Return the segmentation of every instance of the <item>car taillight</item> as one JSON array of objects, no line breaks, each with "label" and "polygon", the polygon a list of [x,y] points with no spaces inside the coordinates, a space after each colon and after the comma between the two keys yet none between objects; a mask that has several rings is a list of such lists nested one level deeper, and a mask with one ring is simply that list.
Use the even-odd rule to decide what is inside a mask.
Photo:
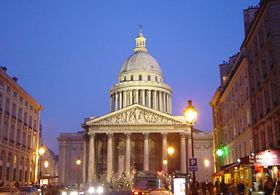
[{"label": "car taillight", "polygon": [[142,192],[135,191],[134,190],[133,195],[142,195]]}]

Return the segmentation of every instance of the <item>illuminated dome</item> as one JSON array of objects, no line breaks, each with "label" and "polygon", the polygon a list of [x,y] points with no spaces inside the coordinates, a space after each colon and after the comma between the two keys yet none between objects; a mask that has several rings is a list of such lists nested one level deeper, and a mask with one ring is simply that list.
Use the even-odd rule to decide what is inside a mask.
[{"label": "illuminated dome", "polygon": [[122,66],[121,70],[121,74],[122,73],[130,71],[138,71],[136,70],[147,71],[156,72],[160,74],[162,74],[161,71],[160,66],[153,56],[152,58],[152,56],[149,53],[141,51],[137,51],[126,60]]}]

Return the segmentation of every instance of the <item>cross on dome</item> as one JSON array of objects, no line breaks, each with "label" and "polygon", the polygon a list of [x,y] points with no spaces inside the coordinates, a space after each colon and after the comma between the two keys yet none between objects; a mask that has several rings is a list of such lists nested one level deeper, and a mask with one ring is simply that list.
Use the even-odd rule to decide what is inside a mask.
[{"label": "cross on dome", "polygon": [[138,51],[147,52],[146,43],[146,39],[143,35],[142,30],[142,26],[140,25],[139,35],[137,36],[135,40],[136,42],[136,47],[134,49],[135,52],[140,52]]}]

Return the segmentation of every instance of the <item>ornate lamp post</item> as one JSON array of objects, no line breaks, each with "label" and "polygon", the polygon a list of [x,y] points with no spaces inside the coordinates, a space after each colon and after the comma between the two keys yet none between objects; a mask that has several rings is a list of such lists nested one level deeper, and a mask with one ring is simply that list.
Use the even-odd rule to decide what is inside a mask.
[{"label": "ornate lamp post", "polygon": [[80,177],[79,179],[80,175],[79,177],[79,171],[80,167],[79,169],[81,162],[81,160],[79,159],[75,161],[77,162],[76,163],[78,171],[77,177],[78,187],[78,191],[80,191]]},{"label": "ornate lamp post", "polygon": [[[186,122],[189,126],[191,130],[191,146],[192,158],[194,158],[194,154],[193,135],[193,127],[197,119],[198,112],[197,111],[193,105],[191,100],[188,101],[188,106],[186,107],[184,111],[184,115],[186,120]],[[195,185],[196,178],[195,175],[195,171],[193,171],[193,185]],[[195,194],[195,186],[193,186],[192,191],[193,189],[193,194]]]},{"label": "ornate lamp post", "polygon": [[39,173],[39,185],[42,177],[42,158],[45,153],[46,150],[45,149],[43,146],[41,146],[38,151],[39,153],[40,163],[39,161],[40,165],[39,170],[40,168]]}]

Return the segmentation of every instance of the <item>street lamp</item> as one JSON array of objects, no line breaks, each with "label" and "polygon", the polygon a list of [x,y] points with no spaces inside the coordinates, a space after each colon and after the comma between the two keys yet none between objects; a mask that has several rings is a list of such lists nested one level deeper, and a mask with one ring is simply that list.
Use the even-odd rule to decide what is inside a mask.
[{"label": "street lamp", "polygon": [[[186,107],[184,111],[184,115],[186,120],[186,122],[189,126],[191,130],[191,146],[192,158],[194,158],[194,149],[193,140],[194,142],[193,137],[193,127],[197,119],[198,112],[197,111],[193,105],[192,106],[192,102],[190,99],[188,102],[188,106]],[[193,194],[195,193],[194,188],[195,190],[195,183],[196,179],[195,175],[195,171],[193,171],[193,186],[192,191],[193,189]]]},{"label": "street lamp", "polygon": [[42,177],[42,158],[45,153],[46,150],[45,150],[44,146],[41,146],[38,151],[40,160],[40,164],[39,177],[39,185]]},{"label": "street lamp", "polygon": [[76,162],[78,170],[78,174],[77,175],[78,177],[77,182],[78,180],[78,191],[80,191],[80,184],[79,171],[79,167],[81,163],[81,160],[79,159],[77,160],[76,161]]}]

